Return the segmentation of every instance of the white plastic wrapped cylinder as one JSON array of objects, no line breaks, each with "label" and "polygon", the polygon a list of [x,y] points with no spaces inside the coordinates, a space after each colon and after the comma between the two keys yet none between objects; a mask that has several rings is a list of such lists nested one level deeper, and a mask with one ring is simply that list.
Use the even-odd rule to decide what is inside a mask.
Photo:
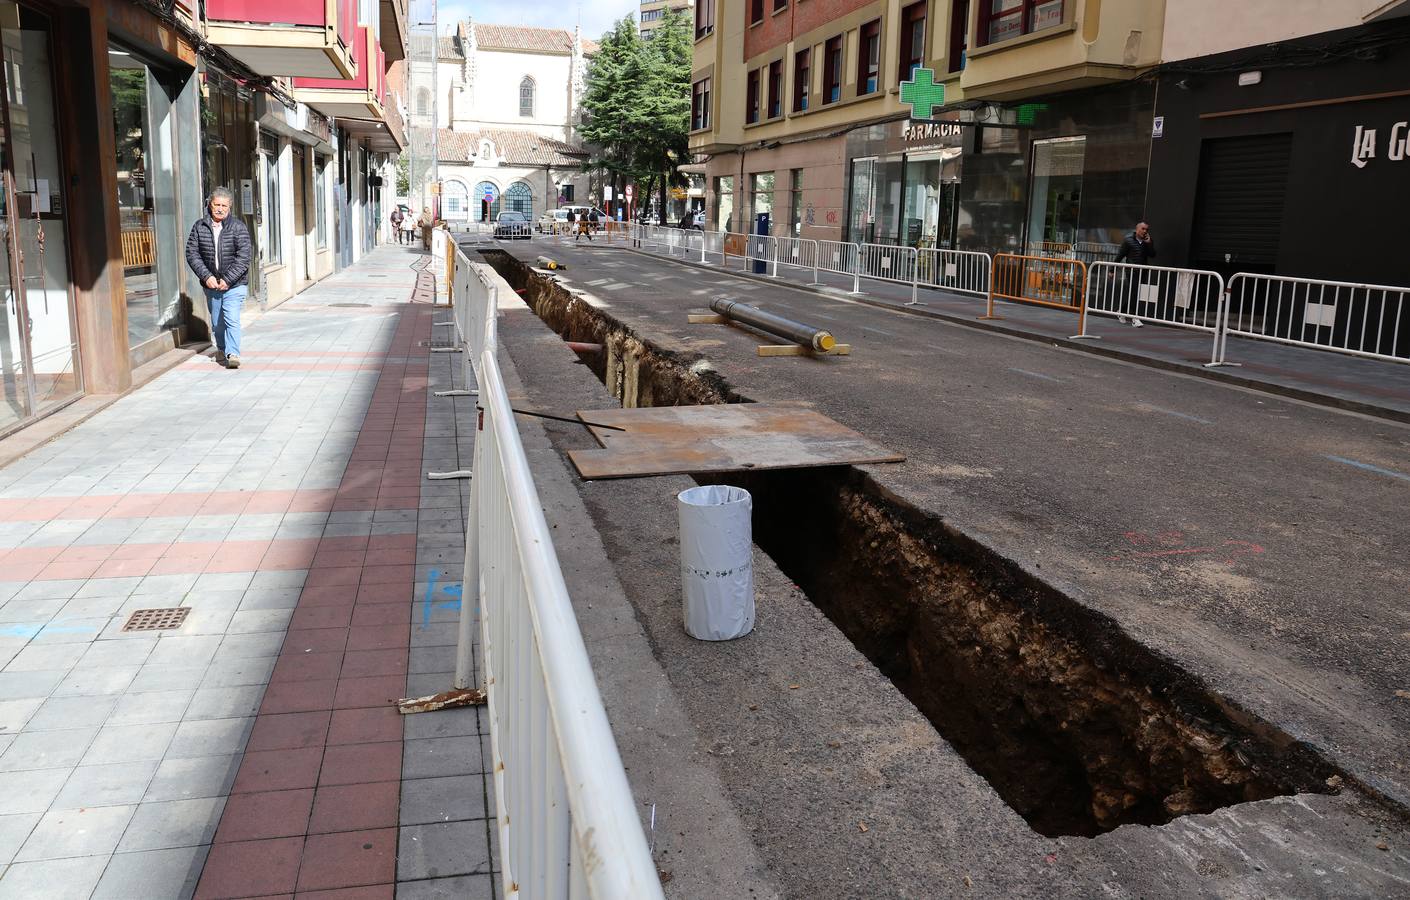
[{"label": "white plastic wrapped cylinder", "polygon": [[685,631],[696,639],[716,641],[738,638],[752,631],[755,615],[752,563],[752,497],[745,489],[723,485],[706,485],[682,491],[678,496]]}]

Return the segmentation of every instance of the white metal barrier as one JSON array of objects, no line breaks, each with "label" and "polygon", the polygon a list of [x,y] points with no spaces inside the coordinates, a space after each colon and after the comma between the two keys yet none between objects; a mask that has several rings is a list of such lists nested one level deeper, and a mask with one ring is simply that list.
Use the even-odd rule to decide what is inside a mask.
[{"label": "white metal barrier", "polygon": [[776,266],[780,265],[812,271],[813,275],[812,284],[818,284],[819,264],[818,241],[785,236],[775,238]]},{"label": "white metal barrier", "polygon": [[[1211,271],[1096,261],[1088,269],[1086,305],[1089,313],[1127,318],[1212,333],[1214,338],[1209,367],[1222,364],[1223,345],[1222,330],[1227,300],[1222,276]],[[1080,337],[1088,337],[1085,318]]]},{"label": "white metal barrier", "polygon": [[497,291],[482,269],[457,253],[453,295],[456,330],[473,351],[471,367],[480,390],[462,595],[456,687],[469,687],[469,639],[478,623],[482,647],[480,681],[487,693],[500,853],[501,892],[504,897],[610,900],[628,897],[655,900],[664,896],[563,579],[497,361]]},{"label": "white metal barrier", "polygon": [[917,262],[919,280],[925,285],[960,293],[972,294],[988,298],[992,268],[992,259],[989,253],[931,248],[919,250]]},{"label": "white metal barrier", "polygon": [[1089,267],[1098,262],[1107,262],[1114,261],[1120,249],[1120,244],[1116,244],[1097,242],[1077,242],[1073,248],[1073,255]]},{"label": "white metal barrier", "polygon": [[1229,334],[1352,355],[1410,363],[1410,288],[1279,276],[1239,273],[1230,278],[1224,342]]},{"label": "white metal barrier", "polygon": [[859,250],[858,244],[825,240],[818,240],[819,266],[822,271],[853,277],[853,293],[860,293],[860,282],[858,262]]},{"label": "white metal barrier", "polygon": [[859,244],[858,250],[857,278],[869,278],[912,285],[912,296],[908,305],[918,304],[917,264],[919,256],[915,247],[875,244]]}]

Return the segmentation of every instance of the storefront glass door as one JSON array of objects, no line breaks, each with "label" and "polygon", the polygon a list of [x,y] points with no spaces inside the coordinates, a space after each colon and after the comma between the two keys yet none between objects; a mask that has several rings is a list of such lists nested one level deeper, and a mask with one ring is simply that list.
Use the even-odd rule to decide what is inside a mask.
[{"label": "storefront glass door", "polygon": [[57,123],[55,117],[49,19],[13,2],[0,2],[0,80],[3,84],[3,127],[0,131],[0,177],[3,181],[0,215],[3,303],[0,327],[0,433],[77,395],[81,390],[69,273]]},{"label": "storefront glass door", "polygon": [[1081,136],[1034,141],[1028,229],[1029,253],[1053,250],[1041,245],[1054,243],[1071,245],[1077,241],[1086,139]]}]

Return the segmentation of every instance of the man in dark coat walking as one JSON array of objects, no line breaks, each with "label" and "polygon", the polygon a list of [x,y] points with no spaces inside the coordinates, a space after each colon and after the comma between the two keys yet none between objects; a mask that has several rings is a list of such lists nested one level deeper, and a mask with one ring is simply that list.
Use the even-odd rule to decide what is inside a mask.
[{"label": "man in dark coat walking", "polygon": [[229,217],[234,194],[224,187],[217,187],[209,197],[207,214],[193,225],[186,244],[186,259],[189,267],[201,282],[208,302],[212,338],[216,346],[216,359],[230,369],[240,368],[240,320],[243,303],[248,293],[248,275],[252,257],[252,245],[248,229],[240,219]]},{"label": "man in dark coat walking", "polygon": [[[1114,262],[1135,265],[1149,265],[1151,260],[1156,256],[1156,249],[1147,223],[1139,222],[1133,232],[1127,235],[1123,241]],[[1129,322],[1133,327],[1142,327],[1142,321],[1134,313],[1139,287],[1143,280],[1139,278],[1130,278],[1128,282],[1128,298],[1131,302],[1132,312]],[[1124,324],[1128,321],[1127,315],[1119,315],[1118,320]]]}]

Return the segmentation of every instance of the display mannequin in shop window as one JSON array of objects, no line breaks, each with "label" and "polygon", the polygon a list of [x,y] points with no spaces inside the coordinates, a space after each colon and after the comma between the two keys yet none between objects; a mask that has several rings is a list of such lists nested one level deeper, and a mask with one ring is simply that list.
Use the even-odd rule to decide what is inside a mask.
[{"label": "display mannequin in shop window", "polygon": [[240,219],[229,217],[234,194],[224,187],[218,187],[211,194],[206,215],[193,225],[186,244],[186,259],[189,267],[201,282],[208,302],[212,337],[216,350],[215,359],[230,369],[240,368],[241,310],[248,291],[248,274],[252,256],[252,245],[248,229]]}]

